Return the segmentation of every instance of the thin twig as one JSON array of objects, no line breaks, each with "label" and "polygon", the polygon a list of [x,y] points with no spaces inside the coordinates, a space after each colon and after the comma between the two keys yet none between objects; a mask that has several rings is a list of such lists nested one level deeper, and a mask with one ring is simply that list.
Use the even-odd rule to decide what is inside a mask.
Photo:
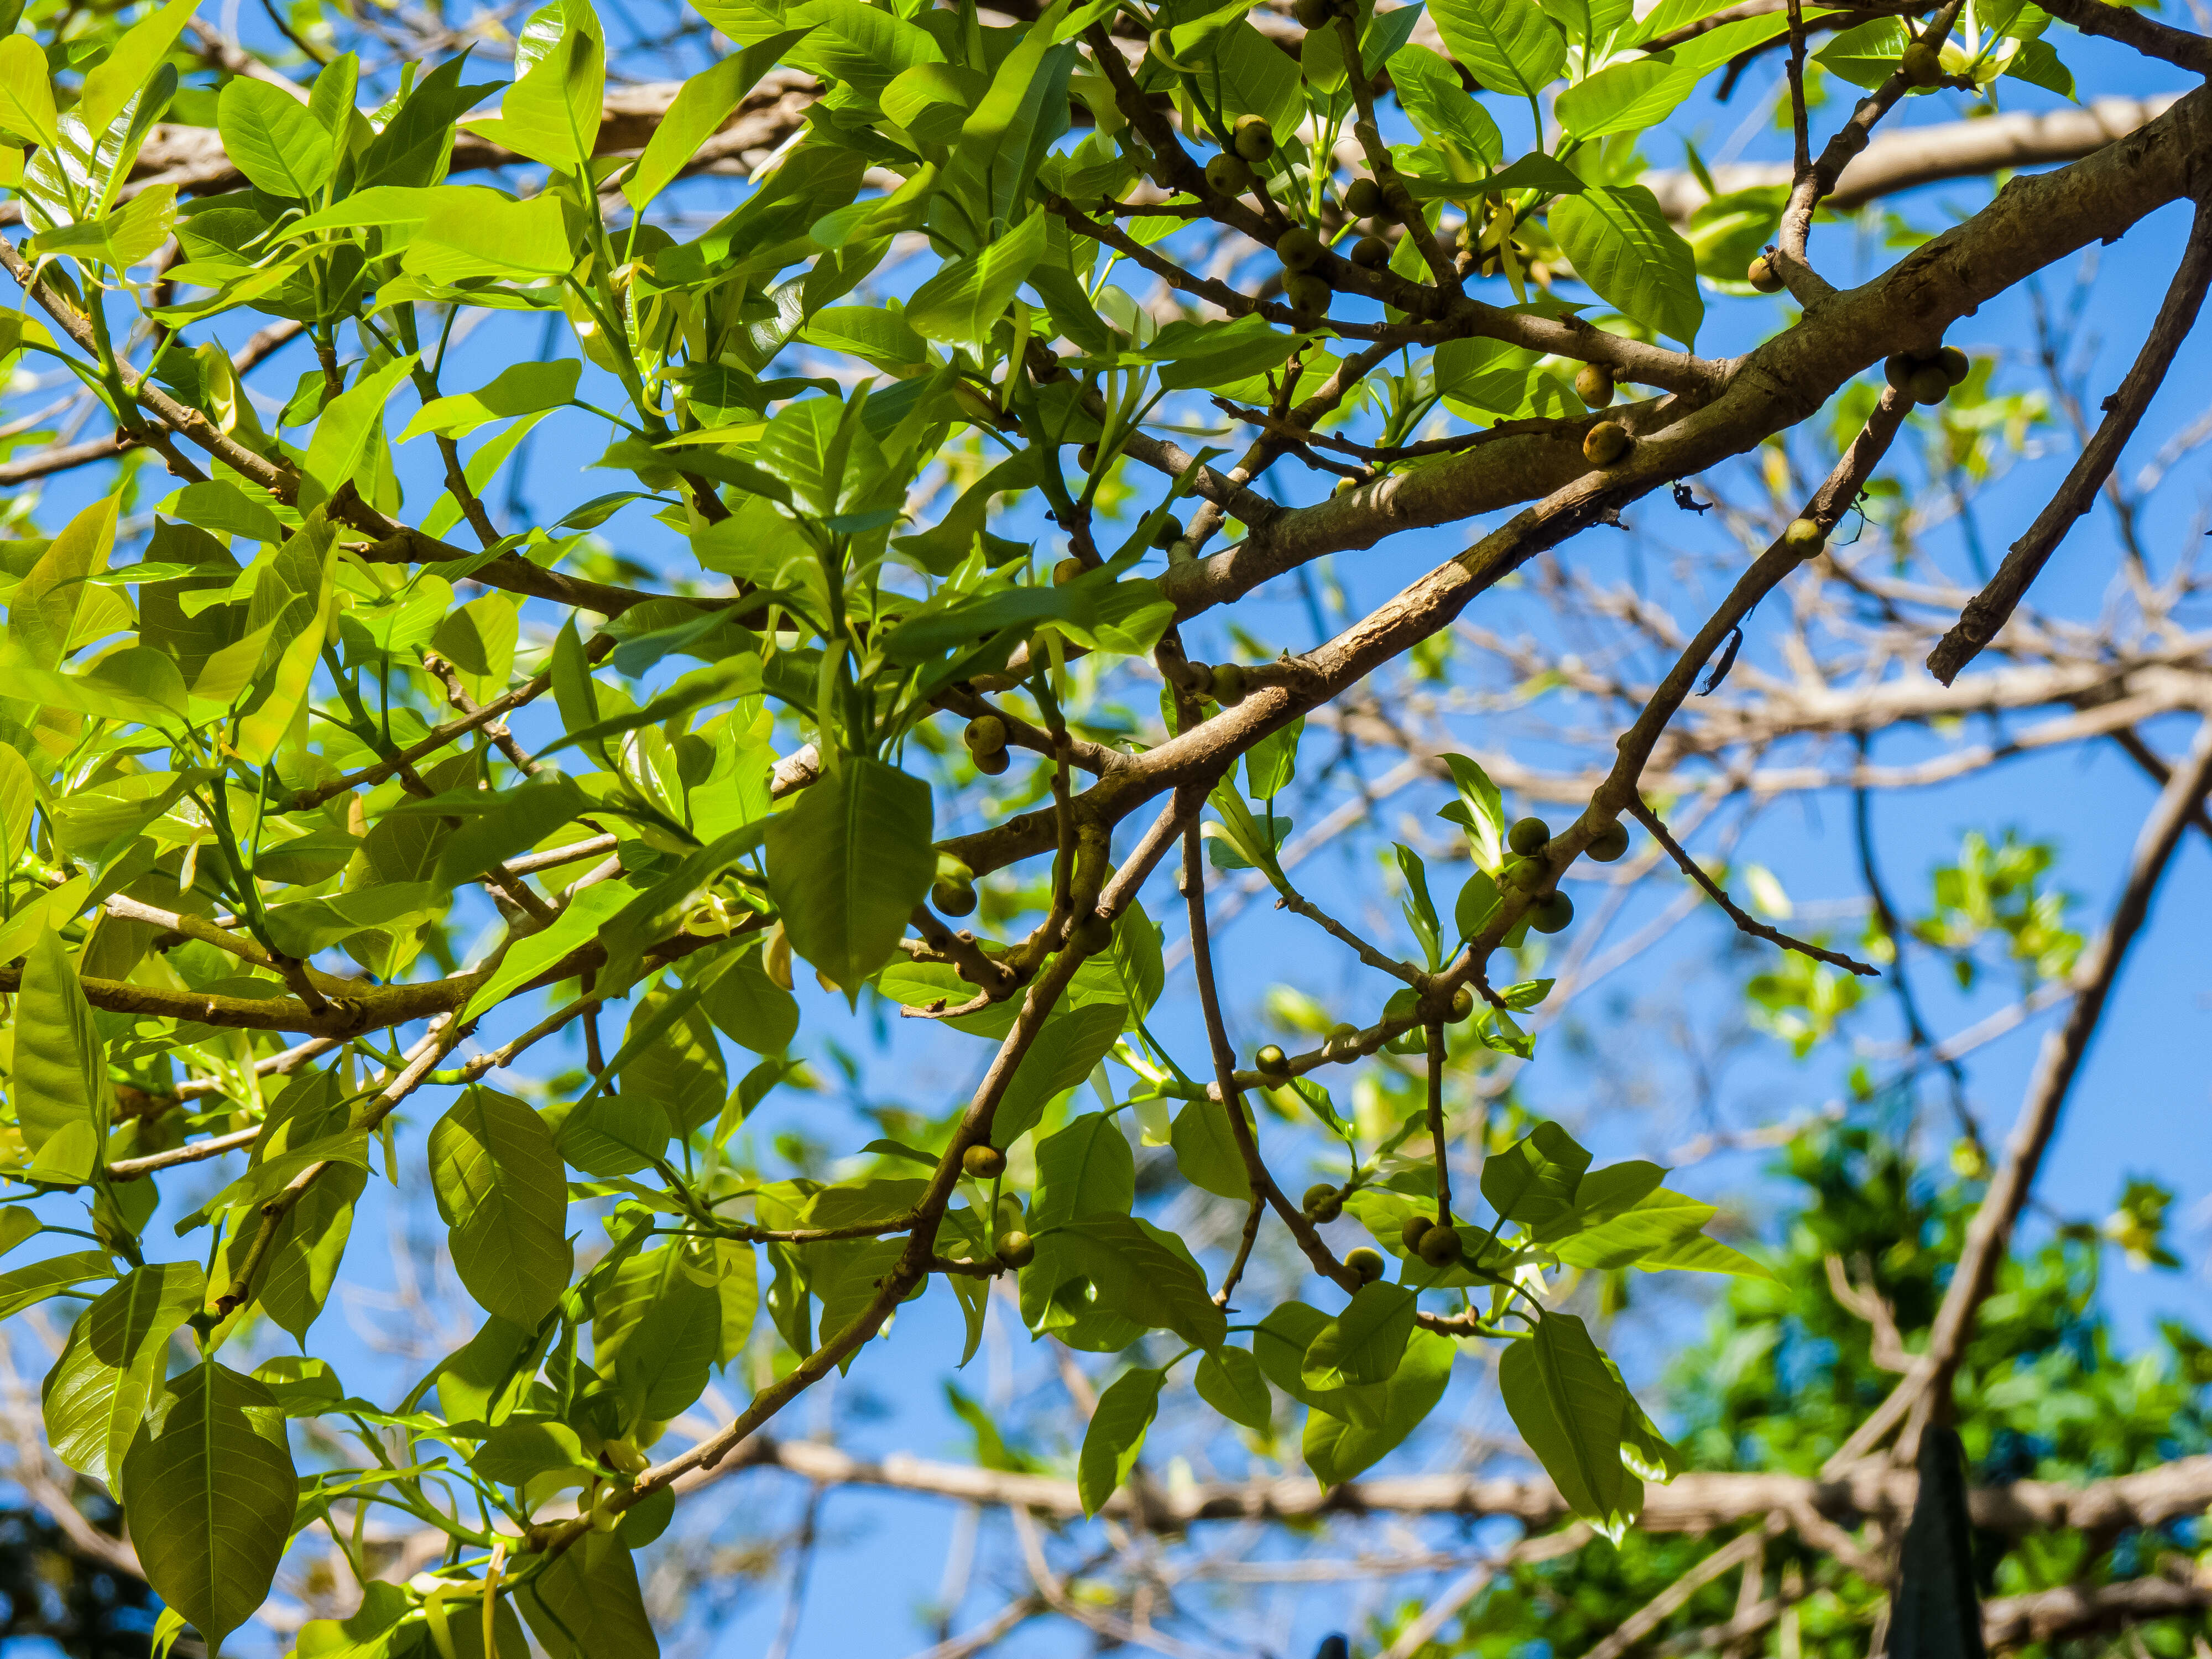
[{"label": "thin twig", "polygon": [[1655,811],[1638,797],[1627,806],[1680,867],[1697,882],[1741,931],[1784,948],[1866,977],[1878,977],[1880,970],[1848,955],[1800,940],[1755,919],[1738,907],[1702,867],[1672,836]]}]

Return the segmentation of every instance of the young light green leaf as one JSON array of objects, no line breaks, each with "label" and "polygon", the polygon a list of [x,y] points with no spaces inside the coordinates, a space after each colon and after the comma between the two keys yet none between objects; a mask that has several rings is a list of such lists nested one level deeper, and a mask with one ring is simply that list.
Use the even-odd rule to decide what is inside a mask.
[{"label": "young light green leaf", "polygon": [[1226,1334],[1226,1317],[1207,1293],[1205,1279],[1185,1255],[1161,1241],[1165,1236],[1131,1217],[1099,1214],[1060,1222],[1054,1234],[1074,1269],[1088,1277],[1102,1304],[1149,1327],[1170,1329],[1196,1346],[1208,1350],[1218,1346]]},{"label": "young light green leaf", "polygon": [[333,155],[332,135],[295,96],[264,81],[241,75],[227,81],[218,100],[217,122],[227,155],[256,188],[276,197],[307,201],[328,179]]},{"label": "young light green leaf", "polygon": [[1249,1176],[1225,1104],[1210,1098],[1188,1102],[1176,1115],[1170,1139],[1178,1168],[1185,1179],[1203,1190],[1241,1202],[1250,1200]]},{"label": "young light green leaf", "polygon": [[631,1553],[617,1537],[590,1540],[552,1559],[515,1597],[526,1623],[550,1659],[658,1659],[659,1644],[644,1607]]},{"label": "young light green leaf", "polygon": [[987,337],[1046,248],[1046,216],[1040,210],[1033,212],[1019,225],[975,254],[951,260],[917,289],[908,302],[905,316],[908,325],[927,337],[955,344],[973,344]]},{"label": "young light green leaf", "polygon": [[1449,1338],[1418,1329],[1408,1341],[1397,1370],[1387,1382],[1321,1397],[1339,1408],[1336,1413],[1317,1408],[1310,1412],[1301,1448],[1308,1464],[1323,1486],[1337,1485],[1357,1476],[1398,1446],[1425,1419],[1446,1391],[1455,1347]]},{"label": "young light green leaf", "polygon": [[637,164],[622,186],[622,193],[634,209],[641,210],[681,173],[705,140],[717,131],[760,79],[808,31],[799,29],[779,32],[720,60],[710,69],[685,81],[656,125]]},{"label": "young light green leaf", "polygon": [[1004,1149],[1036,1125],[1053,1097],[1080,1084],[1113,1048],[1126,1023],[1126,1009],[1117,1002],[1091,1002],[1053,1014],[1036,1036],[1002,1095],[992,1123],[992,1145]]},{"label": "young light green leaf", "polygon": [[523,1103],[477,1085],[471,1086],[433,1128],[429,1139],[430,1170],[438,1209],[448,1226],[455,1271],[473,1297],[489,1311],[520,1326],[534,1327],[566,1290],[574,1261],[565,1231],[567,1191],[559,1154],[544,1120]]},{"label": "young light green leaf", "polygon": [[58,142],[58,120],[46,57],[33,38],[28,34],[13,33],[0,40],[0,127],[51,150]]},{"label": "young light green leaf", "polygon": [[1078,1464],[1078,1492],[1086,1516],[1097,1514],[1127,1475],[1140,1452],[1158,1406],[1166,1371],[1138,1367],[1124,1373],[1101,1394],[1087,1429]]},{"label": "young light green leaf", "polygon": [[14,1022],[14,1105],[25,1144],[34,1155],[33,1170],[46,1179],[76,1182],[89,1179],[100,1158],[112,1106],[105,1048],[78,979],[76,967],[58,933],[50,926],[43,930],[27,952]]},{"label": "young light green leaf", "polygon": [[1578,1186],[1592,1158],[1557,1123],[1540,1122],[1525,1139],[1486,1161],[1481,1176],[1481,1193],[1502,1219],[1539,1227],[1571,1211]]},{"label": "young light green leaf", "polygon": [[592,1328],[595,1366],[612,1378],[623,1405],[625,1424],[673,1418],[687,1409],[702,1393],[721,1351],[722,1308],[718,1272],[712,1257],[695,1261],[685,1247],[673,1244],[630,1255],[599,1285]]},{"label": "young light green leaf", "polygon": [[459,438],[492,421],[530,414],[562,406],[574,397],[583,365],[579,359],[562,359],[549,362],[525,362],[510,365],[486,386],[473,392],[441,397],[422,406],[399,436],[401,443],[428,432]]}]

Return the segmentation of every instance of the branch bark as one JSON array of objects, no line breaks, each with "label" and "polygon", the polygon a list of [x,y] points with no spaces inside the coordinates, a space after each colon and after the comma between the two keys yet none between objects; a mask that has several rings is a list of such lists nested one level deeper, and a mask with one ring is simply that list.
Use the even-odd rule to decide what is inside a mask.
[{"label": "branch bark", "polygon": [[[2000,630],[2066,536],[2103,488],[2183,343],[2192,329],[2212,276],[2212,196],[2199,202],[2185,253],[2155,320],[2131,368],[2106,405],[2106,416],[2052,498],[2021,538],[2014,544],[1996,574],[1972,601],[1926,660],[1935,678],[1948,686]],[[2083,0],[2104,10],[2098,0]]]}]

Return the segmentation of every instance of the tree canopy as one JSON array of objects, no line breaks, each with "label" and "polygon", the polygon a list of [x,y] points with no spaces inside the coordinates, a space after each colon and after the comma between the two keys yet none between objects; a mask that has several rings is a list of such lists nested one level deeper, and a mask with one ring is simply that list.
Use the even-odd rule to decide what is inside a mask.
[{"label": "tree canopy", "polygon": [[[71,1543],[155,1589],[160,1646],[189,1629],[214,1654],[313,1534],[363,1589],[297,1630],[301,1655],[658,1650],[635,1554],[675,1524],[683,1494],[784,1455],[786,1413],[868,1361],[917,1297],[957,1310],[964,1365],[994,1316],[1071,1358],[1083,1419],[1069,1466],[1047,1480],[985,1429],[969,1496],[1012,1506],[1042,1607],[1082,1612],[1035,1537],[1035,1514],[1178,1532],[1375,1503],[1358,1485],[1477,1368],[1541,1479],[1478,1496],[1462,1485],[1431,1506],[1514,1517],[1521,1553],[1384,1634],[1396,1659],[1436,1637],[1492,1579],[1540,1604],[1564,1571],[1641,1586],[1649,1598],[1540,1638],[1624,1653],[1743,1569],[1720,1644],[1932,1620],[1886,1564],[1954,1422],[1985,1491],[1959,1498],[1991,1537],[2089,1527],[2065,1502],[1989,1476],[1985,1389],[2101,1340],[2076,1232],[2015,1262],[2013,1234],[2131,945],[2191,826],[2211,836],[2212,703],[2186,559],[2158,568],[2115,473],[2212,281],[2203,208],[2134,367],[2087,418],[2055,368],[2079,441],[2049,503],[1974,586],[1914,568],[1906,453],[1961,503],[2051,407],[1946,335],[2169,204],[2196,203],[2212,151],[2205,94],[2021,117],[2082,96],[2067,55],[2212,70],[2212,45],[2104,0],[700,0],[657,32],[558,0],[507,24],[266,7],[271,34],[249,46],[194,1],[23,8],[0,44],[1,356],[26,406],[7,432],[0,663],[0,1315],[38,1310],[57,1336],[39,1395],[43,1443],[119,1504],[128,1546],[72,1510]],[[1800,1056],[1838,1042],[1851,1010],[1893,996],[1906,1021],[1904,1081],[1853,1083],[1860,1103],[1951,1078],[1960,1182],[1931,1198],[1908,1128],[1805,1130],[1797,1173],[1816,1188],[1802,1241],[1766,1250],[1639,1158],[1602,1160],[1536,1090],[1620,905],[1710,900],[1757,953],[1741,994]],[[1923,915],[1882,886],[1866,825],[1874,734],[2057,706],[2050,732],[1925,762],[1957,775],[2039,745],[2118,745],[2155,794],[2106,915],[2068,914],[2045,842],[1978,834],[1950,857]],[[1817,1407],[1802,1375],[1716,1363],[1671,1440],[1606,1337],[1638,1275],[1719,1278],[1728,1318],[1849,1316],[1856,1362]],[[374,1182],[434,1209],[471,1328],[389,1390],[361,1383],[330,1312]],[[1841,787],[1856,801],[1866,906],[1857,932],[1801,924],[1775,876],[1683,845],[1730,801]],[[2013,1025],[2060,1007],[2002,1145],[1967,1110],[1905,958],[2018,981]],[[2063,1473],[2097,1480],[2084,1504],[2155,1529],[2212,1499],[2202,1441],[2201,1344],[2169,1341],[2166,1431],[2148,1413]],[[862,1009],[895,1051],[955,1056],[958,1091],[820,1146],[756,1133],[763,1106],[821,1088]],[[1340,953],[1359,989],[1326,1010],[1286,993],[1275,1042],[1240,1042],[1208,889],[1279,911],[1298,954]],[[1347,894],[1301,886],[1298,860],[1364,823],[1311,814],[1354,750],[1392,748],[1441,806]],[[1845,286],[1830,225],[1864,203],[1931,180],[2063,162]],[[1659,172],[1645,153],[1691,102],[1778,64],[1794,161]],[[1717,580],[1628,590],[1574,583],[1623,514],[1716,506],[1735,545]],[[1456,641],[1511,672],[1517,702],[1575,702],[1570,763],[1533,766],[1443,726]],[[2051,622],[2029,587],[2100,493],[2120,505],[2126,606]],[[1296,1494],[1249,1481],[1162,1491],[1141,1462],[1164,1411],[1301,1471]],[[2036,1571],[2028,1587],[2088,1597],[2008,1637],[2110,1623],[2112,1584]],[[1567,632],[1523,647],[1483,620],[1540,590]],[[380,1577],[366,1528],[431,1537],[404,1583]],[[2165,1249],[2159,1188],[2114,1237],[2146,1260]],[[1844,738],[1856,761],[1759,771],[1771,751]],[[1265,601],[1295,585],[1313,642],[1284,649]],[[2162,1618],[2208,1599],[2127,1589],[2122,1613]],[[1919,99],[1978,112],[1876,137]],[[1148,1615],[1096,1615],[1108,1639],[1156,1645]],[[1618,630],[1617,651],[1585,654],[1575,630]]]}]

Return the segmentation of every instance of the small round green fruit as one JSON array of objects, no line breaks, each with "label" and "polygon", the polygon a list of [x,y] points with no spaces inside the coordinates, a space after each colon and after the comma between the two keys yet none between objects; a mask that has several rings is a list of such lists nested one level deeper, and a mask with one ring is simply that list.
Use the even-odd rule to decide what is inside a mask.
[{"label": "small round green fruit", "polygon": [[1183,524],[1173,515],[1168,515],[1153,532],[1153,545],[1159,550],[1166,550],[1177,541],[1184,538],[1185,532]]},{"label": "small round green fruit", "polygon": [[1344,1259],[1344,1265],[1353,1273],[1363,1285],[1373,1283],[1382,1279],[1387,1264],[1379,1251],[1369,1247],[1358,1247],[1347,1253]]},{"label": "small round green fruit", "polygon": [[1401,1239],[1402,1247],[1408,1255],[1418,1255],[1421,1241],[1433,1223],[1430,1217],[1418,1213],[1408,1218],[1401,1226]]},{"label": "small round green fruit", "polygon": [[1571,924],[1573,917],[1573,903],[1565,893],[1553,892],[1538,902],[1529,913],[1530,924],[1536,931],[1547,934],[1557,934]]},{"label": "small round green fruit", "polygon": [[1088,474],[1097,471],[1099,458],[1099,451],[1097,443],[1088,443],[1080,447],[1078,452],[1078,463],[1082,471]]},{"label": "small round green fruit", "polygon": [[1826,532],[1816,520],[1801,517],[1792,520],[1784,531],[1781,539],[1787,549],[1801,558],[1809,558],[1818,554],[1826,544]]},{"label": "small round green fruit", "polygon": [[1526,856],[1533,856],[1541,851],[1549,842],[1552,836],[1547,824],[1542,819],[1528,817],[1516,821],[1509,830],[1508,843],[1512,852]]},{"label": "small round green fruit", "polygon": [[931,896],[933,905],[943,915],[956,918],[964,917],[975,912],[978,905],[978,896],[972,883],[955,883],[939,880],[933,884]]},{"label": "small round green fruit", "polygon": [[1936,86],[1944,77],[1940,52],[1935,46],[1924,41],[1915,41],[1903,54],[1899,72],[1909,86],[1923,88]]},{"label": "small round green fruit", "polygon": [[1434,1224],[1428,1226],[1420,1237],[1417,1250],[1420,1259],[1432,1267],[1447,1267],[1460,1261],[1463,1253],[1463,1243],[1455,1228],[1447,1224]]},{"label": "small round green fruit", "polygon": [[1071,556],[1056,562],[1051,580],[1055,586],[1065,586],[1085,574],[1085,567],[1079,558]]},{"label": "small round green fruit", "polygon": [[1249,164],[1239,155],[1232,152],[1224,152],[1210,159],[1204,171],[1208,187],[1224,197],[1242,197],[1252,188],[1254,176]]},{"label": "small round green fruit", "polygon": [[1615,382],[1609,369],[1600,364],[1586,363],[1578,370],[1574,381],[1574,390],[1588,407],[1596,409],[1607,407],[1613,402],[1615,393]]},{"label": "small round green fruit", "polygon": [[1626,428],[1613,422],[1601,422],[1590,428],[1583,439],[1582,447],[1585,459],[1595,466],[1608,467],[1617,464],[1629,453],[1634,441]]},{"label": "small round green fruit", "polygon": [[1756,291],[1765,294],[1780,292],[1785,285],[1783,278],[1769,257],[1763,254],[1753,258],[1747,266],[1746,280]]},{"label": "small round green fruit", "polygon": [[1595,837],[1587,850],[1590,857],[1601,862],[1613,862],[1626,854],[1630,845],[1629,833],[1625,825],[1615,822],[1607,824]]},{"label": "small round green fruit", "polygon": [[1255,1068],[1265,1078],[1287,1078],[1290,1074],[1289,1060],[1285,1052],[1279,1045],[1268,1044],[1258,1048],[1254,1056]]},{"label": "small round green fruit", "polygon": [[1294,20],[1303,27],[1309,30],[1322,27],[1329,21],[1333,14],[1330,0],[1296,0],[1293,9]]},{"label": "small round green fruit", "polygon": [[1000,1260],[1010,1267],[1018,1268],[1028,1266],[1035,1258],[1036,1246],[1028,1232],[1013,1229],[1000,1236],[996,1246],[996,1253]]},{"label": "small round green fruit", "polygon": [[1391,252],[1390,245],[1380,236],[1368,235],[1361,238],[1355,245],[1349,257],[1353,264],[1364,269],[1376,270],[1388,264]]},{"label": "small round green fruit", "polygon": [[1266,161],[1272,156],[1276,147],[1276,139],[1271,123],[1264,117],[1253,112],[1237,118],[1232,129],[1232,143],[1237,154],[1245,161],[1255,164]]},{"label": "small round green fruit", "polygon": [[1909,393],[1913,376],[1919,366],[1916,360],[1905,353],[1895,353],[1887,357],[1882,364],[1885,382],[1898,392]]},{"label": "small round green fruit", "polygon": [[1333,291],[1328,282],[1317,274],[1308,271],[1290,271],[1284,277],[1285,297],[1295,311],[1319,317],[1327,314]]},{"label": "small round green fruit", "polygon": [[1476,1001],[1474,993],[1466,986],[1456,987],[1453,994],[1449,1018],[1451,1023],[1461,1023],[1468,1018],[1474,1011]]},{"label": "small round green fruit", "polygon": [[1008,770],[1011,762],[1010,754],[1005,748],[974,754],[973,760],[977,770],[983,775],[995,776],[1002,775]]},{"label": "small round green fruit", "polygon": [[970,1146],[963,1152],[962,1159],[963,1168],[967,1175],[980,1181],[994,1180],[1002,1175],[1006,1164],[1006,1153],[985,1143]]},{"label": "small round green fruit", "polygon": [[1212,690],[1214,699],[1224,707],[1234,707],[1241,703],[1249,693],[1246,672],[1239,664],[1213,664],[1212,670]]},{"label": "small round green fruit", "polygon": [[1930,362],[1915,369],[1909,386],[1909,393],[1917,403],[1925,405],[1939,404],[1947,398],[1954,384],[1941,364]]},{"label": "small round green fruit", "polygon": [[1319,1183],[1307,1188],[1301,1203],[1302,1212],[1319,1224],[1331,1222],[1341,1216],[1343,1206],[1341,1194],[1334,1186],[1328,1183]]},{"label": "small round green fruit", "polygon": [[1966,379],[1972,369],[1972,361],[1967,353],[1959,348],[1946,345],[1939,352],[1936,359],[1936,366],[1942,368],[1950,384],[1955,387]]},{"label": "small round green fruit", "polygon": [[1006,742],[1006,729],[1003,720],[996,715],[988,714],[971,719],[963,732],[963,739],[972,753],[979,756],[1004,750]]},{"label": "small round green fruit", "polygon": [[1340,1050],[1354,1046],[1359,1036],[1359,1028],[1349,1023],[1337,1024],[1330,1030],[1326,1041],[1326,1046],[1332,1050]]},{"label": "small round green fruit", "polygon": [[1319,235],[1307,227],[1297,226],[1285,232],[1278,240],[1274,248],[1278,257],[1287,270],[1307,271],[1320,262],[1326,250]]},{"label": "small round green fruit", "polygon": [[1345,190],[1342,199],[1343,208],[1347,216],[1354,219],[1371,219],[1383,210],[1386,203],[1379,187],[1372,179],[1360,178],[1353,180]]}]

